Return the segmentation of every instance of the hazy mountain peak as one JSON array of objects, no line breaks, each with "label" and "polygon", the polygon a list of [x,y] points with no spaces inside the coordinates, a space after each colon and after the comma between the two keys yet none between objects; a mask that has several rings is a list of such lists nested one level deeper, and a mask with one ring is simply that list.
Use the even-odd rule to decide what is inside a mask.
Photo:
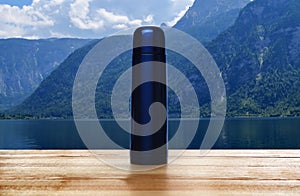
[{"label": "hazy mountain peak", "polygon": [[201,41],[209,41],[213,39],[223,31],[233,24],[235,20],[238,16],[240,10],[251,1],[249,0],[196,0],[183,17],[174,27],[181,30],[185,31],[190,34],[197,38]]}]

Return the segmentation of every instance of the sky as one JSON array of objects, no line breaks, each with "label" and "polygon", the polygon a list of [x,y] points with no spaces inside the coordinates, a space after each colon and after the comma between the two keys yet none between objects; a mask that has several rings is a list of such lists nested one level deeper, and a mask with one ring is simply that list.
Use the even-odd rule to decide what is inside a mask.
[{"label": "sky", "polygon": [[0,0],[0,38],[10,38],[14,37],[21,38],[34,39],[54,37],[101,38],[128,28],[137,27],[143,25],[159,25],[163,23],[172,26],[183,16],[189,7],[193,4],[194,0]]}]

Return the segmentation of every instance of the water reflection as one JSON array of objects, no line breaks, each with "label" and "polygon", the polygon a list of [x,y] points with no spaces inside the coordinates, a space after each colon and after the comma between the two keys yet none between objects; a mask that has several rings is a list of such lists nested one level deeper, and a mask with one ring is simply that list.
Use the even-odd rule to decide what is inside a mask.
[{"label": "water reflection", "polygon": [[[300,149],[300,118],[278,118],[276,119],[226,119],[224,127],[214,147],[216,149]],[[70,120],[0,120],[0,149],[86,149],[77,132],[74,122]],[[122,132],[115,122],[107,120],[102,123],[106,130],[111,130],[110,137],[115,138],[121,144],[127,148],[129,144],[129,138],[125,137],[121,137]],[[189,148],[195,149],[199,148],[208,126],[209,120],[200,120],[197,134],[189,146]],[[169,120],[169,138],[172,138],[176,132],[179,122],[178,120]],[[186,140],[184,132],[177,138],[175,143],[169,148],[182,148]],[[99,145],[94,148],[111,148],[108,146],[104,146],[99,137]],[[186,127],[186,131],[189,131],[188,125],[189,121],[185,121]]]}]

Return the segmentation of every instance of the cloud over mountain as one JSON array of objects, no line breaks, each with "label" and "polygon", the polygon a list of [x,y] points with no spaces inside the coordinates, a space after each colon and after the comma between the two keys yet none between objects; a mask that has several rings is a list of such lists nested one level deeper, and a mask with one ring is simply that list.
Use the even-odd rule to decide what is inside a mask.
[{"label": "cloud over mountain", "polygon": [[98,38],[123,29],[151,24],[155,25],[159,25],[164,22],[170,25],[175,24],[195,0],[165,0],[159,1],[137,0],[103,0],[99,1],[93,0],[34,0],[30,5],[18,6],[20,7],[7,4],[0,4],[0,38],[14,37],[33,38],[58,37],[79,37]]}]

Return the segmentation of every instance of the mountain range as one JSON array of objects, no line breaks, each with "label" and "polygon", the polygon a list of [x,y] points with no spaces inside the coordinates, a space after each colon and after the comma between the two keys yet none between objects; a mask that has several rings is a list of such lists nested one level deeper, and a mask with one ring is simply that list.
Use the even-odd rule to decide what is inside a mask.
[{"label": "mountain range", "polygon": [[0,110],[13,106],[22,102],[27,97],[34,92],[35,89],[39,86],[40,82],[46,78],[54,69],[58,67],[63,60],[65,60],[70,53],[88,43],[91,40],[77,39],[56,39],[51,39],[32,40],[18,39],[1,39],[0,44]]},{"label": "mountain range", "polygon": [[[239,9],[238,16],[231,25],[227,25],[226,29],[215,37],[208,38],[201,35],[199,39],[207,41],[205,45],[214,58],[221,71],[227,89],[228,116],[300,116],[300,110],[300,47],[300,0],[254,0],[241,9],[242,5],[220,12],[220,14],[227,13],[231,10]],[[72,117],[71,99],[73,83],[78,67],[86,54],[98,41],[94,41],[93,43],[77,50],[73,53],[45,79],[32,95],[21,104],[13,108],[11,112],[15,114],[30,115],[45,117]],[[96,106],[99,118],[111,118],[109,91],[115,80],[127,67],[117,66],[130,60],[130,53],[123,55],[111,62],[111,68],[106,71],[106,79],[99,83],[96,93]],[[210,116],[208,93],[201,93],[207,91],[201,77],[195,79],[189,64],[185,59],[175,59],[181,63],[180,71],[184,72],[198,89],[197,94],[205,100],[201,103],[202,117]],[[201,0],[196,0],[185,16],[175,27],[186,28],[186,33],[196,19],[190,16],[200,8],[195,8],[201,4]],[[176,106],[170,110],[175,114],[178,110],[178,101],[172,95],[168,97],[170,106]],[[193,32],[202,32],[201,28],[195,24]],[[217,3],[226,1],[213,1]]]}]

